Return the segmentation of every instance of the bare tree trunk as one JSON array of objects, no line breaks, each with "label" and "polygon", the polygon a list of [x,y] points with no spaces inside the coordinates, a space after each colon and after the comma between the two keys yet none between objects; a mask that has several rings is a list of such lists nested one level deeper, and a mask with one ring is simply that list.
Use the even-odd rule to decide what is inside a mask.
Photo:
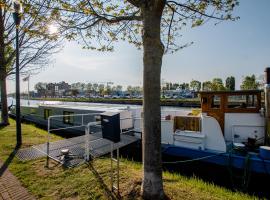
[{"label": "bare tree trunk", "polygon": [[1,96],[1,125],[5,125],[5,126],[9,124],[8,117],[8,111],[7,100],[6,81],[6,69],[5,58],[5,54],[4,35],[4,23],[2,14],[2,9],[0,9],[0,78]]},{"label": "bare tree trunk", "polygon": [[[8,112],[7,97],[6,84],[6,80],[5,76],[1,74],[0,79],[1,95],[1,125],[5,125],[3,126],[9,125]],[[1,71],[0,73],[2,73]]]},{"label": "bare tree trunk", "polygon": [[142,9],[143,21],[144,28],[143,33],[143,41],[144,55],[143,60],[144,64],[143,81],[143,91],[144,95],[143,104],[143,136],[142,140],[143,146],[143,166],[144,170],[142,188],[142,194],[144,199],[164,199],[164,194],[162,178],[161,149],[161,125],[160,102],[160,77],[161,73],[162,59],[164,52],[164,48],[160,38],[160,21],[162,12],[158,12],[152,11],[156,8],[151,8],[146,6],[146,7]]}]

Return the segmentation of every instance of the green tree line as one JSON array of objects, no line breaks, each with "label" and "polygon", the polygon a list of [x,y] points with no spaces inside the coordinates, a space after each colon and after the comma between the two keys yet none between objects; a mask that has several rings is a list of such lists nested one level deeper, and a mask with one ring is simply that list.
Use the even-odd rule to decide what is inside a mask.
[{"label": "green tree line", "polygon": [[[230,76],[225,79],[225,83],[221,78],[214,78],[211,80],[209,80],[201,82],[193,79],[188,83],[182,82],[184,83],[176,83],[168,82],[164,83],[162,87],[161,86],[162,91],[167,90],[174,90],[179,89],[184,90],[203,91],[226,91],[224,90],[230,91],[234,91],[235,89],[235,78],[234,76]],[[252,75],[248,75],[243,77],[240,87],[241,90],[248,90],[261,89],[262,87],[262,83],[258,80],[254,74]]]}]

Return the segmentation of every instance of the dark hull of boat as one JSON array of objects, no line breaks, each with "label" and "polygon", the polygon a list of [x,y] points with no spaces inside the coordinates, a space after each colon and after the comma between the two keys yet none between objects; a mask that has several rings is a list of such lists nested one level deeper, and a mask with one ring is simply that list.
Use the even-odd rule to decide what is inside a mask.
[{"label": "dark hull of boat", "polygon": [[190,149],[176,146],[172,145],[163,145],[163,154],[165,155],[169,155],[179,157],[184,157],[189,159],[185,161],[179,161],[185,163],[183,162],[201,161],[203,162],[215,164],[227,167],[231,167],[233,168],[247,170],[248,172],[252,172],[270,175],[270,160],[266,160],[260,157],[259,154],[252,152],[239,153],[235,152],[227,153],[220,153],[207,150],[203,150]]}]

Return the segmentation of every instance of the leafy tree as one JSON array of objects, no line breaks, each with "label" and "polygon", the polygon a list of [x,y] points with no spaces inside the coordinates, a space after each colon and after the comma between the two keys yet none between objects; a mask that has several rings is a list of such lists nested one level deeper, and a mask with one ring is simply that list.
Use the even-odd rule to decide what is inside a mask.
[{"label": "leafy tree", "polygon": [[81,83],[81,91],[85,91],[86,87],[86,84],[85,83]]},{"label": "leafy tree", "polygon": [[122,91],[123,87],[121,85],[117,85],[116,87],[116,91],[118,94],[118,95],[122,93]]},{"label": "leafy tree", "polygon": [[249,90],[258,89],[260,84],[258,84],[260,83],[256,81],[256,78],[254,74],[250,76],[245,76],[240,87],[243,90]]},{"label": "leafy tree", "polygon": [[[32,5],[31,1],[23,0],[23,14],[19,31],[20,73],[24,75],[31,73],[33,74],[38,72],[43,67],[50,63],[51,59],[51,55],[59,50],[61,46],[59,40],[60,38],[56,35],[49,34],[49,28],[47,25],[51,23],[52,18],[50,16],[51,10],[45,7],[46,3],[40,0],[36,1],[43,5]],[[13,5],[11,0],[0,0],[0,78],[1,98],[2,110],[1,115],[2,121],[1,125],[5,125],[9,124],[8,119],[7,97],[6,82],[6,78],[15,74],[15,48],[12,47],[15,43],[15,33],[16,27],[12,15],[12,9]]]},{"label": "leafy tree", "polygon": [[40,97],[45,96],[45,98],[47,94],[46,93],[47,83],[38,82],[34,87]]},{"label": "leafy tree", "polygon": [[[165,52],[173,52],[189,45],[190,44],[177,45],[175,39],[182,27],[189,25],[193,27],[202,25],[207,19],[212,18],[219,20],[230,20],[235,19],[230,15],[234,7],[238,4],[237,0],[212,0],[206,1],[188,0],[184,1],[162,0],[100,0],[86,1],[48,0],[52,2],[49,7],[53,8],[55,17],[61,26],[67,28],[62,33],[69,39],[81,40],[85,44],[83,48],[96,49],[102,51],[109,51],[113,50],[113,42],[122,39],[132,43],[139,48],[143,47],[143,62],[144,66],[143,75],[143,90],[144,94],[143,105],[143,134],[142,138],[143,150],[143,165],[144,171],[142,185],[142,194],[144,198],[153,199],[159,199],[164,197],[162,178],[161,155],[161,135],[160,92],[160,76],[163,56]],[[94,40],[98,42],[91,42]]]},{"label": "leafy tree", "polygon": [[201,82],[196,80],[192,80],[190,83],[190,88],[195,91],[200,91],[201,89]]},{"label": "leafy tree", "polygon": [[104,84],[99,84],[98,87],[99,95],[104,95],[104,91],[105,87]]},{"label": "leafy tree", "polygon": [[211,91],[212,89],[212,82],[210,81],[206,81],[204,82],[203,82],[202,86],[202,90],[205,91]]},{"label": "leafy tree", "polygon": [[95,96],[97,94],[98,90],[98,84],[96,83],[94,83],[92,87],[93,87],[93,91],[95,92]]},{"label": "leafy tree", "polygon": [[189,84],[187,83],[183,83],[178,86],[182,89],[180,90],[189,90]]},{"label": "leafy tree", "polygon": [[107,85],[104,92],[106,93],[104,94],[111,95],[112,91],[112,87],[108,84]]},{"label": "leafy tree", "polygon": [[140,95],[142,92],[142,88],[139,86],[130,86],[130,84],[127,88],[127,91],[130,95],[135,96],[136,95]]},{"label": "leafy tree", "polygon": [[216,91],[225,90],[225,88],[223,84],[223,82],[221,78],[214,78],[212,81],[211,89],[212,91]]},{"label": "leafy tree", "polygon": [[129,85],[128,87],[127,85],[127,91],[129,95],[132,95],[133,93],[133,87]]},{"label": "leafy tree", "polygon": [[71,92],[72,96],[74,96],[76,98],[79,93],[79,90],[75,88],[74,88],[70,90],[72,91]]},{"label": "leafy tree", "polygon": [[229,77],[227,77],[226,81],[225,85],[226,83],[226,89],[232,91],[236,90],[235,89],[235,77],[231,76]]},{"label": "leafy tree", "polygon": [[86,83],[86,94],[87,92],[89,99],[90,97],[90,96],[93,90],[93,86],[92,83],[88,83],[87,85]]},{"label": "leafy tree", "polygon": [[133,93],[134,91],[133,95],[140,95],[142,92],[142,88],[139,86],[134,86],[133,89]]},{"label": "leafy tree", "polygon": [[79,82],[75,82],[77,83],[72,83],[71,85],[71,89],[77,89],[78,91],[82,91],[84,89],[85,85],[86,84]]},{"label": "leafy tree", "polygon": [[173,83],[172,88],[174,89],[172,90],[176,90],[180,85],[177,83]]}]

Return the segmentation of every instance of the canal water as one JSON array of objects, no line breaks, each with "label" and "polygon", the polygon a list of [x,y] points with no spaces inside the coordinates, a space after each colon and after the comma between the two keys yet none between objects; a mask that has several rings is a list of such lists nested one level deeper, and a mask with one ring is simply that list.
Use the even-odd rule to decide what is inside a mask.
[{"label": "canal water", "polygon": [[[120,106],[118,107],[128,106],[131,108],[136,108],[143,107],[140,105],[120,104],[115,104],[101,103],[97,103],[79,102],[70,102],[62,101],[64,102],[56,101],[49,101],[35,100],[31,100],[29,101],[30,105],[36,105],[41,104],[45,102],[49,102],[49,104],[57,104],[59,103],[67,105],[93,105],[91,106],[95,105],[96,106],[101,105],[110,107],[112,104],[115,108],[116,107]],[[193,108],[187,107],[186,107],[168,106],[161,106],[161,110],[185,110],[189,111]],[[8,98],[8,105],[14,104],[13,105],[17,104],[16,103],[16,100],[13,98]],[[23,106],[28,105],[28,100],[22,99],[21,99],[21,105]]]}]

